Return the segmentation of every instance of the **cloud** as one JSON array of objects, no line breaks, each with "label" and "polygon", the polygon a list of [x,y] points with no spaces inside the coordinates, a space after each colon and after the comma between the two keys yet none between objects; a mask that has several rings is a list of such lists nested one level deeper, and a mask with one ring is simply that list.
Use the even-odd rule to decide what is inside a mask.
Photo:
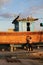
[{"label": "cloud", "polygon": [[2,13],[4,14],[0,14],[0,17],[7,18],[11,19],[9,18],[15,18],[17,15],[13,13]]},{"label": "cloud", "polygon": [[11,0],[0,0],[0,6],[1,8],[4,4],[9,2]]},{"label": "cloud", "polygon": [[37,12],[38,11],[42,12],[39,10],[43,10],[43,5],[40,6],[35,7],[31,7],[33,8],[31,9],[33,13]]},{"label": "cloud", "polygon": [[43,14],[43,6],[41,5],[39,6],[33,6],[24,10],[24,13],[23,11],[22,16],[26,16],[24,17],[35,15]]}]

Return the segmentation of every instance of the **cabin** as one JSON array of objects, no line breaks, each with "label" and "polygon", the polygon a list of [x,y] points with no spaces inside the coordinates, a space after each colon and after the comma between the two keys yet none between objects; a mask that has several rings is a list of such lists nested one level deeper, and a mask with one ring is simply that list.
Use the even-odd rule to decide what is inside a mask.
[{"label": "cabin", "polygon": [[30,17],[32,18],[26,17],[28,18],[22,18],[22,19],[17,17],[17,20],[13,20],[12,24],[14,24],[14,31],[24,32],[28,32],[28,31],[32,32],[36,32],[43,31],[43,21],[37,21],[40,19],[36,18],[34,18]]}]

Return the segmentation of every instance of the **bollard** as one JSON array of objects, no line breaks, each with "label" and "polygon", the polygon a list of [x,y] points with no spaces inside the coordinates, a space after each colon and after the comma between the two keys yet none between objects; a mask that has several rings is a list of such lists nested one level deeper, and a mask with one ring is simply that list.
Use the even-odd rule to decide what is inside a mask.
[{"label": "bollard", "polygon": [[38,49],[40,49],[39,45],[37,48]]},{"label": "bollard", "polygon": [[14,45],[12,44],[10,44],[10,51],[13,52],[13,49]]},{"label": "bollard", "polygon": [[3,52],[6,50],[2,49],[2,53]]}]

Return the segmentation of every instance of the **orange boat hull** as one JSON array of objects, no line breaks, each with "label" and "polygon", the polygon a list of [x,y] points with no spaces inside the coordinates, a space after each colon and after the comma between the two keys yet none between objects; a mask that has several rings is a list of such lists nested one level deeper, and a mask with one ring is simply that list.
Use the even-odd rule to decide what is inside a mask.
[{"label": "orange boat hull", "polygon": [[34,43],[41,42],[39,41],[43,42],[43,32],[0,32],[0,44],[25,44],[26,42],[26,36],[30,36],[31,37],[31,41]]}]

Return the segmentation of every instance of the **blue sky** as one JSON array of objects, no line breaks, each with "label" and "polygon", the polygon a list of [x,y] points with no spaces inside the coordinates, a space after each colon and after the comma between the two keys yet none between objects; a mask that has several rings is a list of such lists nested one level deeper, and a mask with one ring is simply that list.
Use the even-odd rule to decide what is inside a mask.
[{"label": "blue sky", "polygon": [[[17,13],[17,16],[20,12],[21,15],[19,16],[24,17],[31,16],[32,15],[34,17],[39,18],[43,18],[43,0],[0,0],[0,31],[6,31],[10,28],[13,28],[13,24],[11,23],[12,21],[15,17],[14,17]],[[43,21],[43,19],[39,20],[42,21]]]}]

